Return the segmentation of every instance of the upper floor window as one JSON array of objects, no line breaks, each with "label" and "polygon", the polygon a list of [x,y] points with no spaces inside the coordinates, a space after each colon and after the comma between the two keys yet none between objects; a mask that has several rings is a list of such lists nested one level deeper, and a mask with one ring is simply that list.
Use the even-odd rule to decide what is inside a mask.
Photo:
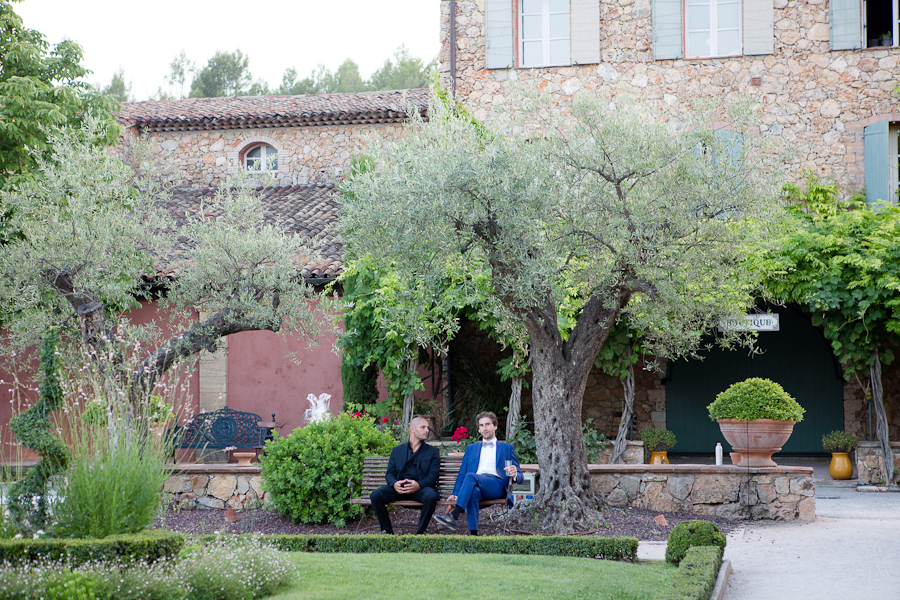
[{"label": "upper floor window", "polygon": [[740,55],[742,50],[741,35],[740,0],[686,0],[686,21],[685,28],[687,35],[686,58],[696,58]]},{"label": "upper floor window", "polygon": [[863,25],[864,31],[863,39],[867,47],[894,46],[900,45],[898,38],[898,25],[900,25],[900,8],[898,0],[864,0],[864,21]]},{"label": "upper floor window", "polygon": [[244,168],[248,171],[256,171],[263,172],[276,171],[278,168],[278,154],[276,149],[268,144],[261,143],[250,147],[244,153]]},{"label": "upper floor window", "polygon": [[520,20],[519,26],[520,42],[520,64],[524,67],[563,65],[571,64],[570,49],[570,23],[569,0],[521,0],[519,4]]}]

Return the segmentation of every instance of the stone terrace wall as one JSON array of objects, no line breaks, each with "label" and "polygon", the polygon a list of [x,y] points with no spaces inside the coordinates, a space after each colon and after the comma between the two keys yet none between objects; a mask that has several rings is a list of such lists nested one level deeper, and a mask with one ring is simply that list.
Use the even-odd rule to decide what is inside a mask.
[{"label": "stone terrace wall", "polygon": [[[272,174],[272,185],[299,185],[334,182],[349,167],[351,156],[364,151],[367,144],[367,136],[389,135],[400,129],[400,124],[353,125],[229,130],[163,132],[148,134],[155,168],[173,180],[176,187],[206,187],[222,185],[228,177],[238,171],[240,151],[253,143],[264,142],[278,150],[278,170]],[[128,163],[130,157],[130,145],[127,139],[117,149],[117,155]]]},{"label": "stone terrace wall", "polygon": [[[893,115],[891,120],[900,120],[895,89],[900,48],[831,51],[829,45],[829,8],[826,0],[774,0],[774,55],[725,58],[654,61],[652,55],[651,0],[600,0],[601,64],[568,67],[488,70],[484,68],[484,0],[457,0],[457,95],[479,120],[505,103],[515,82],[523,82],[545,89],[557,101],[564,101],[581,90],[613,97],[627,95],[641,98],[664,120],[680,124],[699,98],[729,99],[746,93],[758,100],[763,108],[763,130],[777,134],[794,153],[794,171],[798,178],[804,169],[832,179],[850,191],[858,191],[863,185],[862,128],[876,116]],[[443,89],[449,89],[449,2],[442,2],[440,69]],[[761,77],[760,86],[752,85],[752,77]]]},{"label": "stone terrace wall", "polygon": [[[858,485],[884,485],[883,477],[883,454],[879,442],[859,442],[856,452],[856,460],[858,479]],[[894,469],[894,476],[890,484],[895,485],[900,484],[900,447],[900,442],[891,442],[891,446]]]},{"label": "stone terrace wall", "polygon": [[164,485],[164,493],[168,496],[167,500],[182,509],[191,509],[200,507],[219,509],[247,509],[267,504],[269,494],[261,489],[260,467],[258,465],[248,466],[201,464],[189,464],[176,467],[174,473],[168,477]]},{"label": "stone terrace wall", "polygon": [[815,521],[815,488],[812,468],[802,467],[744,468],[729,466],[675,465],[591,465],[590,470],[593,483],[612,506],[625,506],[663,512],[684,512],[735,519],[798,520]]}]

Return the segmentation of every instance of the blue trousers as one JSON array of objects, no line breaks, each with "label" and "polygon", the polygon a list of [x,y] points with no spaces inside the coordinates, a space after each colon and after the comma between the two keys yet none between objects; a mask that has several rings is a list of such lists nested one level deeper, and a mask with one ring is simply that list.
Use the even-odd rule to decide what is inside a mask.
[{"label": "blue trousers", "polygon": [[455,504],[465,512],[470,530],[478,530],[479,504],[482,500],[500,499],[506,496],[508,478],[498,478],[466,472]]}]

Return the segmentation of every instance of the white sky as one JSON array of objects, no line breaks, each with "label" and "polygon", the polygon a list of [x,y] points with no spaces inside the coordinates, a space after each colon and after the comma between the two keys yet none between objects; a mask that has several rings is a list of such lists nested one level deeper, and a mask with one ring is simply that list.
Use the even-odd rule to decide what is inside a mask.
[{"label": "white sky", "polygon": [[241,50],[248,58],[253,80],[263,79],[276,88],[286,68],[294,66],[302,79],[321,63],[333,72],[347,57],[359,64],[362,77],[367,78],[403,44],[426,63],[437,56],[439,49],[440,0],[259,0],[255,1],[215,0],[26,0],[12,5],[27,28],[39,30],[52,45],[68,37],[84,47],[84,66],[93,71],[87,81],[105,86],[120,67],[124,69],[126,82],[131,81],[134,100],[145,100],[161,86],[165,89],[170,62],[184,49],[191,60],[200,67],[217,51]]}]

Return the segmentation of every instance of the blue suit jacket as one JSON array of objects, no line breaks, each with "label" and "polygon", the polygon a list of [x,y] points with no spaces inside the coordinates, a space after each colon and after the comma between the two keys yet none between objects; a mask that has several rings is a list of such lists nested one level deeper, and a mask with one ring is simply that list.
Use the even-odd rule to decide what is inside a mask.
[{"label": "blue suit jacket", "polygon": [[[453,495],[458,496],[464,477],[468,473],[476,473],[479,465],[482,443],[479,442],[466,447],[463,459],[455,485]],[[505,478],[504,469],[506,460],[511,460],[513,465],[517,467],[516,483],[522,483],[524,479],[515,451],[512,445],[504,442],[497,441],[496,462],[496,469],[501,478]],[[509,495],[506,500],[511,503],[512,499]]]}]

